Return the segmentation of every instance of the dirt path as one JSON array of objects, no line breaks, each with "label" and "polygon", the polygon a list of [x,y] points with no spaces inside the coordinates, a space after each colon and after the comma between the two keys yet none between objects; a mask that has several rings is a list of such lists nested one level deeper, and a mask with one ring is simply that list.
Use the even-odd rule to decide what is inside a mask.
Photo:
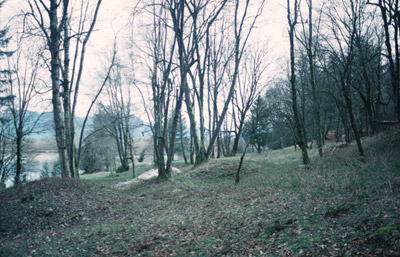
[{"label": "dirt path", "polygon": [[[122,182],[116,184],[115,187],[120,188],[126,187],[132,184],[137,183],[141,181],[150,179],[154,177],[158,176],[158,171],[157,169],[153,169],[143,173],[137,177],[133,179]],[[174,167],[172,167],[172,175],[175,175],[181,173],[181,170],[178,169]]]}]

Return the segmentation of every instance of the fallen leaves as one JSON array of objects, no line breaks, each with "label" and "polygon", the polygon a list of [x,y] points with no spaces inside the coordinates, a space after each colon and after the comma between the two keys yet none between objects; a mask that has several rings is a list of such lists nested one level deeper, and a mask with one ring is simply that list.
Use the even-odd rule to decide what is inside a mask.
[{"label": "fallen leaves", "polygon": [[[49,255],[126,256],[276,256],[389,256],[400,249],[400,239],[396,236],[400,195],[398,187],[389,187],[387,176],[351,160],[348,156],[343,156],[348,166],[338,163],[335,169],[328,161],[343,151],[336,151],[310,170],[299,171],[295,162],[275,164],[261,160],[248,162],[252,165],[245,167],[241,184],[234,186],[231,175],[236,159],[214,160],[183,176],[166,181],[150,180],[121,191],[105,186],[100,187],[93,183],[84,183],[73,180],[48,180],[27,184],[24,190],[19,191],[12,189],[0,192],[1,205],[7,207],[0,209],[0,238],[7,248],[0,246],[0,252],[12,252],[18,255],[44,256]],[[378,236],[370,237],[373,233],[382,234],[385,240],[378,240]],[[273,168],[275,172],[266,172]]]}]

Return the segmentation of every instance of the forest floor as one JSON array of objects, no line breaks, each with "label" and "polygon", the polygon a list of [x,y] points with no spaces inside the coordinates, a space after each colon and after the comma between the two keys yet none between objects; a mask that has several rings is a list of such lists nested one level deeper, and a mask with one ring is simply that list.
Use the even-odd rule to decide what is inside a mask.
[{"label": "forest floor", "polygon": [[[82,180],[47,179],[28,183],[22,187],[0,190],[0,256],[251,256],[400,256],[400,130],[362,140],[367,158],[358,158],[355,146],[339,148],[322,158],[317,157],[315,149],[311,150],[312,162],[309,168],[299,168],[300,152],[291,148],[246,156],[239,185],[234,183],[239,157],[225,158],[214,160],[195,168],[178,166],[183,172],[166,181],[153,178],[122,189],[116,189],[115,184],[131,178],[128,173],[107,175],[101,174],[84,176]],[[148,166],[141,166],[138,173],[148,170]],[[331,152],[332,146],[326,152]]]}]

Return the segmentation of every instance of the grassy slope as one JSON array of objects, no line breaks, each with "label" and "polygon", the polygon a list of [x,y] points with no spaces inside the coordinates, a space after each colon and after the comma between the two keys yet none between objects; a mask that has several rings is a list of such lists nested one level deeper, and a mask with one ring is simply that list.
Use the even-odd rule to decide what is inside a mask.
[{"label": "grassy slope", "polygon": [[0,256],[139,256],[185,256],[254,255],[279,256],[286,255],[323,256],[400,256],[400,131],[364,140],[367,159],[358,161],[356,148],[351,146],[337,151],[323,158],[313,157],[310,169],[299,169],[300,160],[299,153],[290,148],[261,155],[248,155],[245,160],[241,182],[237,187],[234,183],[234,173],[238,165],[239,157],[214,160],[188,171],[167,181],[153,179],[122,190],[114,189],[113,184],[130,177],[128,173],[117,176],[89,176],[83,181],[51,179],[30,183],[19,189],[0,190]]}]

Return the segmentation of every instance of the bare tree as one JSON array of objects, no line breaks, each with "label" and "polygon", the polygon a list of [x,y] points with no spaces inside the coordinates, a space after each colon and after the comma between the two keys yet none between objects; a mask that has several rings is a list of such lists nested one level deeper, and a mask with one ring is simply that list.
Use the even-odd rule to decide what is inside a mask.
[{"label": "bare tree", "polygon": [[13,140],[15,144],[16,167],[14,181],[14,185],[18,186],[21,182],[21,177],[23,170],[23,158],[24,142],[27,136],[36,132],[35,129],[41,115],[33,115],[29,112],[32,107],[41,102],[39,96],[43,93],[47,84],[40,78],[45,68],[42,56],[44,49],[40,44],[36,50],[34,46],[27,47],[32,37],[26,36],[25,32],[20,32],[15,35],[17,48],[12,58],[8,58],[8,68],[14,72],[9,73],[9,82],[7,90],[8,94],[14,96],[8,103],[8,109],[11,114],[14,133],[13,134]]},{"label": "bare tree", "polygon": [[[233,118],[235,125],[235,136],[232,148],[231,155],[235,156],[237,152],[240,138],[242,134],[245,121],[248,112],[265,87],[266,85],[264,81],[262,81],[262,77],[267,67],[265,60],[267,52],[256,48],[252,50],[246,51],[246,55],[241,70],[241,75],[238,79],[238,85],[233,97],[233,105],[234,109]],[[237,114],[234,113],[236,109]]]},{"label": "bare tree", "polygon": [[[7,87],[9,84],[9,78],[12,71],[6,68],[1,67],[0,72],[0,137],[0,187],[4,187],[6,181],[9,177],[11,175],[12,163],[14,159],[14,151],[12,141],[10,135],[12,135],[12,130],[10,122],[11,118],[10,118],[5,111],[6,109],[6,105],[13,97],[4,93],[7,91]],[[3,60],[8,58],[13,55],[13,51],[9,51],[7,47],[10,40],[7,27],[3,28],[3,26],[0,30],[0,58]],[[2,7],[5,1],[0,1],[0,11]]]},{"label": "bare tree", "polygon": [[6,117],[9,115],[5,115],[3,111],[0,120],[0,188],[6,187],[6,182],[12,174],[12,172],[15,168],[15,145],[13,142],[11,135],[13,134],[13,130],[11,121],[11,117]]},{"label": "bare tree", "polygon": [[[197,81],[194,74],[190,70],[188,71],[192,80],[193,88],[198,103],[200,123],[200,142],[198,137],[195,119],[193,112],[191,109],[191,102],[186,93],[185,94],[185,99],[188,111],[195,148],[196,162],[201,162],[205,157],[205,118],[204,111],[205,94],[204,94],[206,83],[207,65],[209,65],[208,60],[210,48],[210,30],[213,25],[221,13],[225,6],[227,1],[191,1],[186,5],[192,19],[193,26],[192,33],[192,38],[196,61]],[[198,89],[196,85],[198,79]]]},{"label": "bare tree", "polygon": [[116,40],[115,38],[112,55],[109,65],[106,69],[106,72],[105,77],[98,90],[92,100],[84,118],[83,123],[81,129],[78,146],[77,151],[76,163],[76,167],[80,167],[81,154],[84,140],[85,133],[85,129],[90,115],[92,110],[96,103],[104,88],[107,84],[108,80],[110,79],[110,75],[114,67],[116,59],[117,52],[116,47]]},{"label": "bare tree", "polygon": [[117,59],[111,69],[106,89],[108,100],[108,105],[101,104],[101,110],[105,117],[102,119],[104,127],[115,140],[117,146],[118,154],[122,168],[126,171],[129,170],[130,164],[131,162],[133,176],[136,177],[132,132],[133,127],[132,124],[132,110],[133,106],[131,97],[132,79],[126,75],[126,68],[122,65],[121,61]]},{"label": "bare tree", "polygon": [[[170,167],[172,160],[168,161],[173,155],[169,150],[167,154],[167,161],[165,159],[165,151],[169,149],[168,138],[175,140],[175,136],[168,137],[168,121],[169,113],[173,108],[172,94],[174,93],[176,97],[175,110],[175,114],[180,114],[183,98],[183,90],[176,87],[172,71],[175,67],[173,63],[177,41],[177,37],[172,33],[170,34],[169,26],[173,26],[174,30],[179,31],[179,26],[183,21],[183,17],[181,13],[182,4],[171,1],[161,1],[159,5],[157,1],[152,1],[149,11],[152,15],[151,27],[152,31],[148,40],[148,54],[151,58],[151,64],[148,68],[150,73],[151,93],[153,108],[152,116],[153,120],[152,131],[153,129],[153,141],[155,162],[158,169],[158,174],[160,178],[168,178],[170,175]],[[172,25],[168,23],[172,14],[175,20],[178,25]]]},{"label": "bare tree", "polygon": [[375,35],[377,30],[378,30],[375,17],[376,11],[368,12],[367,6],[365,5],[359,9],[358,27],[356,27],[355,42],[355,60],[354,69],[355,77],[359,77],[351,85],[352,87],[357,93],[364,107],[364,112],[366,117],[364,125],[364,131],[366,135],[372,135],[376,126],[376,111],[375,106],[379,106],[381,102],[379,94],[381,83],[380,77],[382,76],[381,59],[381,47],[378,43],[380,39]]},{"label": "bare tree", "polygon": [[234,3],[234,59],[234,67],[233,71],[232,78],[227,96],[220,115],[217,122],[209,143],[204,160],[207,160],[210,156],[214,149],[214,144],[220,132],[222,125],[224,121],[236,87],[237,80],[239,73],[239,69],[240,63],[244,53],[248,40],[258,18],[261,15],[264,5],[265,0],[260,2],[257,10],[255,15],[250,18],[248,17],[248,13],[250,4],[249,0],[245,1],[243,6],[241,5],[239,0],[235,0]]},{"label": "bare tree", "polygon": [[393,100],[395,107],[395,111],[396,117],[399,122],[400,118],[400,53],[399,39],[400,27],[399,2],[398,0],[385,0],[369,1],[366,3],[377,6],[381,13],[381,17],[384,29],[385,43],[387,54],[386,56],[389,62],[389,69],[391,78],[391,82],[393,95]]},{"label": "bare tree", "polygon": [[334,41],[329,44],[331,50],[330,53],[330,58],[332,61],[332,66],[336,72],[337,76],[332,75],[340,87],[352,131],[357,143],[357,145],[360,156],[364,156],[364,151],[362,146],[359,132],[356,123],[351,95],[351,85],[354,83],[352,73],[352,65],[354,64],[355,52],[355,42],[359,16],[362,8],[365,6],[361,0],[351,0],[350,3],[341,0],[341,5],[347,7],[345,12],[341,15],[335,4],[328,9],[328,15],[330,22],[330,28],[333,33]]},{"label": "bare tree", "polygon": [[[303,128],[299,115],[297,100],[296,78],[295,67],[294,39],[295,37],[295,28],[298,22],[298,19],[300,4],[298,0],[295,0],[292,8],[289,0],[287,0],[287,16],[289,28],[288,33],[289,33],[290,47],[290,80],[291,86],[292,106],[294,118],[294,122],[297,134],[296,135],[296,139],[297,143],[301,149],[302,152],[303,164],[309,164],[310,160],[308,155],[307,146],[305,140]],[[293,14],[291,13],[293,9]]]},{"label": "bare tree", "polygon": [[[232,46],[227,42],[230,42],[230,38],[227,31],[229,29],[229,25],[227,21],[228,17],[222,17],[220,22],[214,26],[213,31],[209,37],[210,43],[210,49],[208,57],[207,76],[208,92],[207,96],[208,106],[208,114],[209,124],[208,128],[209,134],[209,140],[210,142],[216,128],[220,114],[219,109],[220,96],[228,86],[229,80],[227,79],[229,76],[227,71],[234,55],[234,51]],[[217,145],[217,151],[216,156],[218,159],[221,155],[221,140],[220,133],[218,133],[216,141]],[[215,154],[214,148],[211,154],[214,158]]]},{"label": "bare tree", "polygon": [[306,31],[305,25],[306,21],[301,17],[303,28],[303,38],[299,38],[299,40],[305,48],[306,50],[308,60],[310,83],[311,87],[312,105],[314,119],[316,131],[316,136],[319,156],[322,157],[323,153],[322,149],[323,139],[321,120],[320,107],[318,95],[318,87],[316,79],[316,74],[315,62],[316,52],[318,48],[319,32],[319,25],[321,21],[321,14],[317,22],[317,33],[314,38],[313,29],[314,31],[313,18],[313,0],[307,0],[308,12],[308,18],[307,22],[308,24],[308,34]]},{"label": "bare tree", "polygon": [[[102,0],[97,0],[93,10],[93,5],[89,4],[89,1],[82,0],[80,6],[77,25],[74,25],[75,17],[69,0],[61,0],[63,1],[52,0],[47,4],[40,0],[29,0],[30,11],[26,15],[33,18],[33,22],[38,28],[41,34],[45,38],[50,56],[50,67],[52,90],[52,101],[57,144],[61,165],[62,177],[75,177],[79,175],[75,168],[74,129],[74,120],[79,91],[81,77],[82,77],[86,47],[94,28],[99,10]],[[75,47],[71,50],[71,44]]]}]

